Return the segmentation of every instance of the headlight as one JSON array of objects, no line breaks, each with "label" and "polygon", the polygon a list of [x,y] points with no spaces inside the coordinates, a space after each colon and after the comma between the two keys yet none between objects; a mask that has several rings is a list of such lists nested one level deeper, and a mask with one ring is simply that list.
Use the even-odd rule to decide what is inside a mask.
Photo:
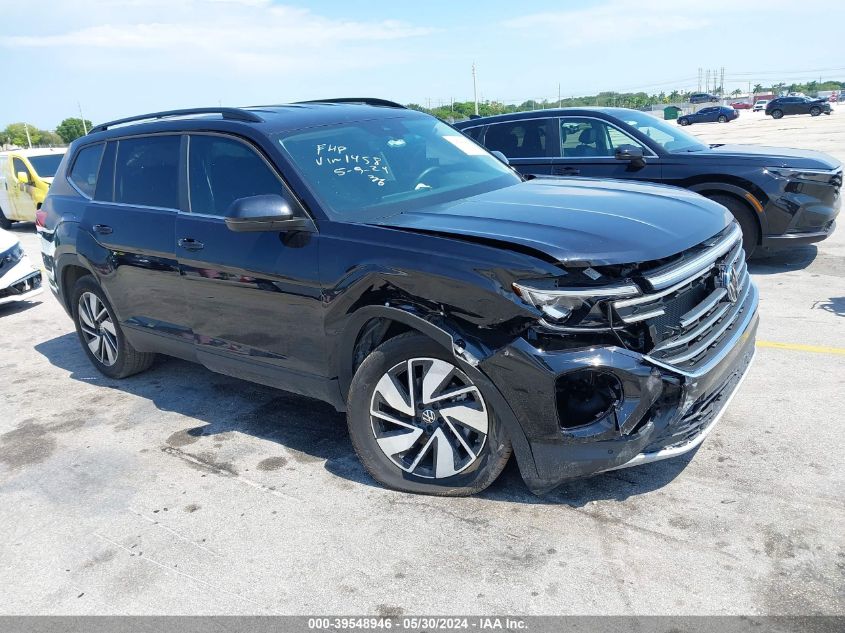
[{"label": "headlight", "polygon": [[766,170],[769,174],[776,178],[787,180],[798,180],[812,182],[828,183],[833,175],[833,171],[827,170],[799,169],[772,167],[767,167]]},{"label": "headlight", "polygon": [[15,264],[21,260],[24,256],[24,251],[20,244],[16,244],[0,256],[0,262],[12,264]]},{"label": "headlight", "polygon": [[605,301],[635,296],[640,294],[639,288],[632,284],[622,284],[597,287],[573,288],[539,288],[514,282],[513,287],[516,294],[542,312],[545,324],[554,328],[609,329],[609,324],[602,308]]}]

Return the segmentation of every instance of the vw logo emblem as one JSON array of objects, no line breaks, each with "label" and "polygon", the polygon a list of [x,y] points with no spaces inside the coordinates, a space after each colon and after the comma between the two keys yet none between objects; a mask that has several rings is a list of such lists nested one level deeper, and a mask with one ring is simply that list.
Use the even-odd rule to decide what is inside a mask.
[{"label": "vw logo emblem", "polygon": [[427,409],[422,412],[421,417],[423,422],[427,424],[432,424],[436,421],[437,417],[436,412],[431,409]]},{"label": "vw logo emblem", "polygon": [[735,303],[738,298],[739,289],[738,284],[739,282],[735,265],[728,266],[724,265],[719,267],[719,273],[717,279],[717,285],[725,289],[727,298],[731,303]]}]

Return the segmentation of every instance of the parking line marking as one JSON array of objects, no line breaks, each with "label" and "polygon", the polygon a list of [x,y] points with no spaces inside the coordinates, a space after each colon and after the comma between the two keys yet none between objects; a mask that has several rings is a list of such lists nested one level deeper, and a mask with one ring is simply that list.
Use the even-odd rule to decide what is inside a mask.
[{"label": "parking line marking", "polygon": [[841,355],[845,355],[845,348],[796,344],[757,340],[756,345],[758,347],[780,349],[826,354]]}]

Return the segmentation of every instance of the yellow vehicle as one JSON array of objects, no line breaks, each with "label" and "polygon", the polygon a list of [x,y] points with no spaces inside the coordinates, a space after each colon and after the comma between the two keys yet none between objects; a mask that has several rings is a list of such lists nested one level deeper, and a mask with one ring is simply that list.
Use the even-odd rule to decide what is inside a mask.
[{"label": "yellow vehicle", "polygon": [[49,148],[47,149],[37,149],[15,150],[0,153],[0,228],[7,229],[16,221],[34,222],[36,212],[40,207],[46,196],[50,185],[67,148]]}]

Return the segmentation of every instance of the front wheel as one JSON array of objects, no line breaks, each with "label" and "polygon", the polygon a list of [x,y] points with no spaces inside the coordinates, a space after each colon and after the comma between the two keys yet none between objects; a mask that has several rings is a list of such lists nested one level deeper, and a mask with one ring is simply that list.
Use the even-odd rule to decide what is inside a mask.
[{"label": "front wheel", "polygon": [[718,122],[722,123],[726,123],[728,120],[726,116],[724,115],[720,115],[718,118]]},{"label": "front wheel", "polygon": [[155,357],[153,353],[140,352],[133,347],[126,338],[111,306],[103,292],[92,276],[85,276],[77,281],[72,294],[73,319],[82,347],[92,364],[102,373],[111,378],[123,378],[147,369],[152,363]]},{"label": "front wheel", "polygon": [[811,107],[810,112],[811,116],[815,117],[820,115],[821,113],[821,109],[817,107]]},{"label": "front wheel", "polygon": [[772,118],[775,119],[779,119],[783,117],[783,112],[780,110],[773,110],[771,113]]},{"label": "front wheel", "polygon": [[759,225],[750,208],[743,202],[729,195],[714,194],[706,196],[710,199],[726,207],[734,217],[740,226],[743,238],[743,248],[745,252],[746,259],[750,259],[757,247],[760,239],[760,230]]},{"label": "front wheel", "polygon": [[436,342],[413,331],[388,340],[371,353],[361,364],[354,375],[347,402],[347,418],[350,437],[361,462],[372,477],[385,486],[401,491],[446,496],[466,496],[485,490],[499,475],[511,455],[511,445],[483,389],[458,367],[454,358]]}]

